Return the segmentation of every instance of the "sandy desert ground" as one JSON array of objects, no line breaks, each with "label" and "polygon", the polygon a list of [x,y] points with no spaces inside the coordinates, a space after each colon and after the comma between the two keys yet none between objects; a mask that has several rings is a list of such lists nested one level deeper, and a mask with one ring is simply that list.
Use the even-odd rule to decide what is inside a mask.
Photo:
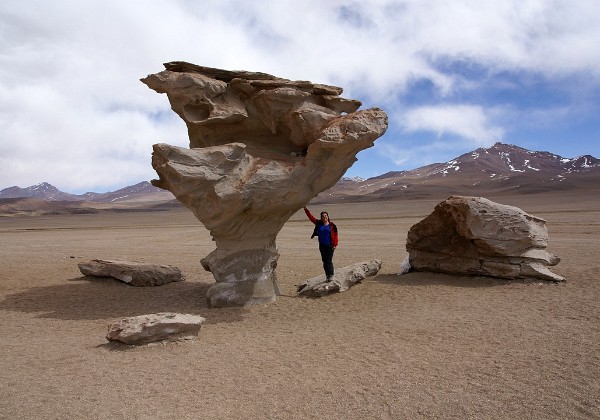
[{"label": "sandy desert ground", "polygon": [[[179,209],[167,212],[0,218],[0,418],[261,419],[400,419],[408,418],[553,419],[600,418],[600,197],[555,195],[501,198],[494,201],[516,205],[547,220],[550,250],[563,258],[553,271],[567,278],[566,284],[525,283],[421,273],[396,274],[406,254],[404,245],[408,229],[431,212],[437,201],[405,201],[325,206],[340,229],[340,245],[333,260],[337,267],[372,258],[384,260],[380,274],[342,293],[313,300],[296,296],[294,284],[322,273],[316,243],[309,239],[313,227],[301,212],[290,219],[278,237],[280,297],[276,303],[242,308],[208,309],[203,295],[214,279],[200,267],[199,260],[215,248],[206,230],[188,211]],[[197,314],[207,318],[197,341],[142,347],[111,345],[105,339],[108,324],[123,317],[166,311]],[[76,263],[96,258],[119,259],[176,265],[185,272],[188,281],[151,288],[134,288],[114,280],[82,277]]]}]

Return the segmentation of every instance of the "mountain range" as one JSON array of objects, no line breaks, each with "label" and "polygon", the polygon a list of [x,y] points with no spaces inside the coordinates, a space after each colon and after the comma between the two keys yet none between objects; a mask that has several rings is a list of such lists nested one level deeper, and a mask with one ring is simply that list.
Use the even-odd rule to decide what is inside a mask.
[{"label": "mountain range", "polygon": [[600,190],[600,159],[587,155],[574,158],[566,158],[544,151],[532,151],[516,146],[499,142],[488,148],[480,148],[444,163],[436,163],[408,171],[392,172],[364,180],[355,178],[343,178],[335,186],[319,195],[314,202],[346,202],[429,198],[444,199],[451,195],[493,196],[583,190]]},{"label": "mountain range", "polygon": [[7,198],[32,198],[50,201],[70,201],[109,202],[120,202],[129,200],[134,196],[158,193],[165,193],[164,190],[154,187],[149,182],[145,181],[131,186],[125,187],[116,191],[103,193],[89,192],[79,195],[62,192],[52,185],[45,182],[25,188],[21,188],[16,186],[4,189],[0,191],[0,199]]},{"label": "mountain range", "polygon": [[[513,194],[529,194],[583,190],[594,191],[600,190],[600,159],[587,155],[574,158],[565,158],[545,151],[531,151],[511,144],[497,143],[488,148],[480,148],[443,163],[437,163],[407,171],[391,172],[368,179],[352,178],[343,178],[335,185],[315,198],[312,203],[329,203],[413,199],[444,199],[451,195],[496,196]],[[95,213],[101,211],[151,211],[171,209],[180,206],[170,192],[155,187],[146,181],[112,192],[100,193],[90,192],[80,195],[66,193],[45,182],[25,188],[12,187],[0,190],[0,215],[64,213]]]},{"label": "mountain range", "polygon": [[79,214],[98,213],[104,211],[115,211],[119,212],[132,211],[153,211],[166,210],[180,206],[171,193],[153,186],[149,182],[146,181],[111,192],[101,193],[89,192],[79,195],[62,192],[52,185],[45,182],[25,188],[13,187],[7,188],[0,191],[0,216],[29,215],[58,214]]}]

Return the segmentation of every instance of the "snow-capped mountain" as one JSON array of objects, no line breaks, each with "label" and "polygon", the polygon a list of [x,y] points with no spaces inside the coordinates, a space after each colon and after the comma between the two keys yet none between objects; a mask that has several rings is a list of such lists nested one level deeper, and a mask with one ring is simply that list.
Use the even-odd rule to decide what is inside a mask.
[{"label": "snow-capped mountain", "polygon": [[497,143],[489,148],[480,148],[459,157],[444,164],[436,165],[433,174],[439,173],[444,176],[457,171],[470,169],[479,170],[482,174],[492,177],[521,173],[543,173],[561,175],[576,172],[585,172],[600,167],[600,160],[588,155],[575,158],[564,158],[548,152],[538,151],[531,151],[517,146],[501,143]]},{"label": "snow-capped mountain", "polygon": [[480,148],[444,163],[434,164],[408,171],[388,173],[376,178],[382,178],[413,175],[417,174],[420,176],[429,177],[438,175],[443,177],[454,174],[473,172],[483,177],[495,177],[508,176],[521,173],[539,173],[559,175],[565,175],[570,173],[585,172],[600,168],[600,159],[587,155],[574,158],[565,158],[545,151],[532,151],[513,145],[501,143],[497,143],[489,148]]},{"label": "snow-capped mountain", "polygon": [[134,185],[123,188],[113,192],[100,193],[90,192],[80,195],[66,193],[59,190],[51,184],[45,182],[25,188],[21,188],[16,186],[4,189],[0,191],[0,199],[7,198],[30,198],[48,201],[77,201],[100,202],[113,202],[124,201],[141,195],[148,194],[160,193],[169,195],[170,193],[161,189],[154,187],[149,182],[145,181]]},{"label": "snow-capped mountain", "polygon": [[43,182],[32,186],[24,188],[22,188],[15,186],[1,190],[0,193],[0,198],[37,198],[50,201],[69,201],[76,200],[78,196],[62,192],[52,185],[45,182]]},{"label": "snow-capped mountain", "polygon": [[452,194],[475,195],[483,196],[509,193],[513,194],[558,191],[583,188],[600,189],[600,159],[587,155],[574,158],[565,158],[545,151],[531,151],[511,144],[497,143],[489,148],[480,148],[443,163],[436,163],[408,171],[391,172],[365,180],[352,182],[348,179],[341,181],[329,190],[320,194],[317,201],[368,201],[380,199],[386,199],[438,197],[444,198]]}]

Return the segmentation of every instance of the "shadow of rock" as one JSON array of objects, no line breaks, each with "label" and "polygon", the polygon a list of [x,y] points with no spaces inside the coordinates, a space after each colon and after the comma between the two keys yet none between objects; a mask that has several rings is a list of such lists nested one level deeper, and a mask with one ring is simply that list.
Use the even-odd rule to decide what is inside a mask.
[{"label": "shadow of rock", "polygon": [[79,278],[69,279],[67,284],[31,288],[26,290],[6,295],[0,303],[0,310],[14,311],[28,313],[38,313],[38,318],[53,318],[67,320],[92,320],[121,318],[159,312],[170,312],[196,314],[206,317],[205,325],[219,323],[240,321],[247,310],[243,307],[218,309],[209,309],[205,298],[206,292],[211,285],[197,282],[182,282],[172,283],[157,287],[133,287],[112,279],[85,276]]},{"label": "shadow of rock", "polygon": [[513,281],[490,277],[482,276],[463,276],[439,273],[427,272],[412,272],[402,275],[392,274],[378,275],[372,280],[386,284],[392,284],[400,286],[443,286],[469,288],[478,288],[500,286],[517,283],[524,283],[521,281]]},{"label": "shadow of rock", "polygon": [[162,346],[185,345],[190,344],[197,343],[202,340],[200,338],[192,340],[173,341],[167,342],[155,342],[142,345],[131,345],[119,342],[114,341],[101,344],[97,345],[96,348],[105,350],[113,352],[117,352],[134,351],[140,348],[149,347]]}]

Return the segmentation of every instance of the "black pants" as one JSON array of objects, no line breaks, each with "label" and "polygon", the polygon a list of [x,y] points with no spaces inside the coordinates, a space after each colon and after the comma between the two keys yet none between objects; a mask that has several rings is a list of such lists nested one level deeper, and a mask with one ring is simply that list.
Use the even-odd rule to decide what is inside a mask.
[{"label": "black pants", "polygon": [[334,275],[334,268],[332,260],[334,252],[333,246],[329,245],[325,245],[319,244],[319,248],[321,255],[324,269],[325,273],[328,278]]}]

